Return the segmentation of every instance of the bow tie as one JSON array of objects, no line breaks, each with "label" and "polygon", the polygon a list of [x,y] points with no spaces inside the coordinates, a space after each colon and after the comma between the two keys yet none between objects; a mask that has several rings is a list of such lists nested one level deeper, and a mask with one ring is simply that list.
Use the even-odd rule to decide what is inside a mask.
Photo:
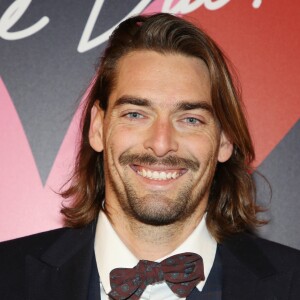
[{"label": "bow tie", "polygon": [[112,289],[109,294],[110,298],[116,300],[126,300],[124,299],[136,300],[140,298],[147,286],[159,282],[166,281],[171,290],[180,297],[186,297],[200,281],[205,279],[203,267],[203,260],[198,254],[186,252],[188,253],[177,254],[164,260],[159,263],[145,260],[141,260],[134,268],[118,268],[111,271],[110,276],[110,282]]}]

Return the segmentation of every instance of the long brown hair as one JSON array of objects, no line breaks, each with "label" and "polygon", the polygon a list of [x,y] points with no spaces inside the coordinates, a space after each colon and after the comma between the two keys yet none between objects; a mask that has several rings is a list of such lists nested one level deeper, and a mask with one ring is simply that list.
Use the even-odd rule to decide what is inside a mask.
[{"label": "long brown hair", "polygon": [[240,231],[251,230],[263,222],[257,219],[256,214],[260,209],[255,202],[255,186],[251,176],[251,164],[255,156],[254,149],[243,110],[240,93],[237,87],[237,81],[233,79],[232,72],[228,66],[228,61],[216,43],[202,30],[190,23],[180,18],[167,14],[162,13],[149,16],[136,16],[122,22],[111,36],[91,86],[90,91],[84,103],[84,110],[81,122],[82,127],[80,148],[78,153],[70,187],[60,194],[65,198],[71,199],[72,203],[68,206],[64,205],[62,212],[67,226],[76,227],[84,226],[93,220],[102,208],[102,202],[105,196],[105,185],[103,167],[103,155],[94,151],[89,144],[88,135],[90,123],[90,112],[95,101],[99,98],[101,107],[105,112],[107,108],[109,96],[115,84],[117,64],[120,58],[132,51],[143,50],[150,50],[162,53],[176,53],[201,59],[206,63],[210,76],[212,102],[215,114],[222,129],[234,146],[234,153],[226,163],[218,163],[212,185],[207,210],[207,224],[214,237],[219,241],[226,236]]}]

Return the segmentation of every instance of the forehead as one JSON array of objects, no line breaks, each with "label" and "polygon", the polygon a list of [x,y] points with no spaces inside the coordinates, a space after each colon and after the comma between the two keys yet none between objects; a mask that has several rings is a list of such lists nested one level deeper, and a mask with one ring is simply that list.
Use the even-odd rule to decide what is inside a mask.
[{"label": "forehead", "polygon": [[172,106],[179,102],[185,101],[192,102],[204,101],[211,104],[209,71],[204,62],[200,59],[179,54],[164,54],[153,51],[145,50],[131,52],[120,59],[118,63],[116,72],[115,85],[110,96],[109,103],[112,104],[119,98],[126,96],[130,96],[148,99],[160,106]]}]

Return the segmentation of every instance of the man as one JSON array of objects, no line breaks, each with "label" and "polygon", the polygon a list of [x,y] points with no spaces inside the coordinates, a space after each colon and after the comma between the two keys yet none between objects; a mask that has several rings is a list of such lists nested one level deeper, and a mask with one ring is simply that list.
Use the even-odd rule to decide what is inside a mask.
[{"label": "man", "polygon": [[248,233],[264,222],[257,220],[256,213],[261,209],[255,205],[255,187],[250,175],[254,152],[239,94],[234,84],[222,52],[204,32],[182,19],[166,14],[159,14],[151,16],[139,16],[124,21],[112,34],[87,98],[82,119],[81,145],[70,187],[61,195],[73,201],[62,209],[68,227],[1,244],[1,299],[162,299],[300,299],[300,255],[298,251],[257,238]]}]

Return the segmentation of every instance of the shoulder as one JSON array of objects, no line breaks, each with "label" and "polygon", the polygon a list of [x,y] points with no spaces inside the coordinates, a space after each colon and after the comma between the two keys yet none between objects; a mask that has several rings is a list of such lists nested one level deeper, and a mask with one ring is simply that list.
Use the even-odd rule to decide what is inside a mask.
[{"label": "shoulder", "polygon": [[[76,229],[70,228],[62,228],[32,235],[0,243],[0,299],[24,299],[28,286],[28,282],[33,274],[41,273],[40,267],[44,268],[53,268],[53,267],[71,260],[73,256],[82,255],[81,249],[90,248],[93,242],[94,232],[94,222],[84,227]],[[73,261],[73,266],[78,263],[78,258]]]},{"label": "shoulder", "polygon": [[243,244],[251,249],[254,247],[260,250],[268,259],[273,261],[280,262],[283,264],[287,264],[289,262],[295,261],[299,261],[300,257],[300,251],[296,249],[271,241],[259,237],[254,235],[244,233],[239,236],[238,239],[241,244]]},{"label": "shoulder", "polygon": [[231,237],[227,239],[223,242],[223,246],[228,249],[233,253],[237,255],[241,255],[245,257],[255,257],[258,255],[263,258],[270,260],[272,262],[276,261],[276,265],[279,263],[283,265],[292,263],[294,261],[300,261],[300,251],[296,249],[274,242],[258,237],[258,236],[246,233],[241,233]]},{"label": "shoulder", "polygon": [[33,257],[39,257],[57,241],[65,232],[71,230],[67,228],[58,229],[32,235],[11,240],[0,243],[0,299],[23,299],[27,289],[27,260]]},{"label": "shoulder", "polygon": [[15,239],[6,241],[0,243],[0,257],[7,257],[6,258],[13,256],[14,258],[25,255],[30,254],[37,254],[41,253],[46,249],[65,232],[70,229],[66,228],[60,228],[53,230],[49,231],[35,234]]},{"label": "shoulder", "polygon": [[[223,266],[224,276],[232,289],[233,289],[232,281],[241,283],[234,289],[241,293],[247,288],[257,295],[252,299],[272,299],[275,295],[280,299],[300,299],[300,251],[295,249],[248,234],[242,233],[230,237],[222,242],[219,246]],[[255,292],[253,289],[255,285]]]},{"label": "shoulder", "polygon": [[233,236],[225,240],[221,245],[221,251],[224,260],[228,265],[236,263],[244,266],[252,272],[261,276],[268,276],[273,273],[295,273],[300,279],[300,251],[284,245],[261,238],[250,234],[242,233]]},{"label": "shoulder", "polygon": [[24,281],[22,278],[25,278],[26,261],[27,257],[32,256],[38,257],[50,247],[52,243],[53,243],[69,229],[65,228],[62,228],[32,235],[11,240],[0,243],[0,285],[2,290],[6,282],[13,282],[21,284],[21,278],[24,283]]},{"label": "shoulder", "polygon": [[252,240],[262,252],[267,259],[274,265],[277,270],[282,270],[284,271],[293,270],[298,273],[299,278],[300,276],[300,251],[296,249],[274,242],[261,238],[253,236],[255,237],[250,237]]},{"label": "shoulder", "polygon": [[295,249],[288,246],[283,245],[276,242],[270,241],[259,237],[253,236],[249,236],[250,239],[266,254],[271,257],[276,257],[276,258],[283,255],[285,257],[289,257],[293,258],[298,259],[300,258],[300,250]]},{"label": "shoulder", "polygon": [[27,236],[7,241],[1,242],[0,245],[0,257],[6,258],[0,260],[0,273],[1,271],[1,265],[18,265],[20,261],[24,262],[24,258],[29,255],[35,257],[39,257],[54,246],[57,245],[61,248],[65,250],[65,247],[72,247],[90,240],[90,238],[94,236],[95,226],[95,221],[81,228],[61,228]]}]

